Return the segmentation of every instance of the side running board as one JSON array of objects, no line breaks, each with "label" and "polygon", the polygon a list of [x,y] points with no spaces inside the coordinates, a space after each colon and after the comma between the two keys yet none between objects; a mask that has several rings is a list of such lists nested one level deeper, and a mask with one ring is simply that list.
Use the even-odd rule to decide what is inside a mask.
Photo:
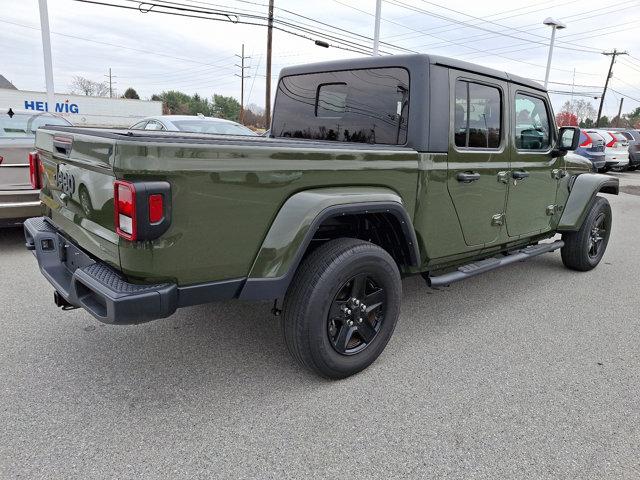
[{"label": "side running board", "polygon": [[430,287],[437,287],[444,286],[473,277],[480,274],[517,262],[526,260],[542,254],[557,250],[564,246],[562,239],[551,243],[543,243],[527,247],[519,250],[500,258],[490,258],[458,267],[457,270],[438,276],[431,276],[427,274],[422,274]]}]

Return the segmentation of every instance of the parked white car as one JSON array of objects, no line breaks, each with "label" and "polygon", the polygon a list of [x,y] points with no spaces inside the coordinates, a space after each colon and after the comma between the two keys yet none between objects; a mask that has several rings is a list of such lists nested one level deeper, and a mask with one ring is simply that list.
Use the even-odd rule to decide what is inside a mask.
[{"label": "parked white car", "polygon": [[176,131],[196,133],[257,136],[257,134],[248,128],[238,123],[228,120],[200,115],[195,116],[177,115],[162,115],[147,118],[131,126],[130,129],[160,131]]},{"label": "parked white car", "polygon": [[625,136],[620,132],[603,129],[588,130],[588,132],[596,132],[603,137],[607,143],[605,148],[606,170],[626,170],[629,165],[629,142]]}]

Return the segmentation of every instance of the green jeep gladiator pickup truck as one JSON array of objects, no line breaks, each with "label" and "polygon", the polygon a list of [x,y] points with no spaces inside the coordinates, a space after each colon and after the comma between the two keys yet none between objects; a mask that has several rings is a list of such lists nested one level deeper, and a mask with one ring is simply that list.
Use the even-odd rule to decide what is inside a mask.
[{"label": "green jeep gladiator pickup truck", "polygon": [[41,272],[54,287],[56,305],[65,308],[82,307],[102,322],[126,325],[166,317],[181,307],[234,298],[274,301],[289,351],[304,366],[327,378],[343,378],[366,368],[380,355],[392,335],[400,310],[402,276],[421,274],[430,287],[442,286],[560,248],[565,266],[584,271],[596,267],[604,254],[611,229],[611,208],[600,192],[618,194],[618,180],[591,172],[590,163],[571,153],[580,139],[577,127],[557,128],[547,93],[538,83],[503,72],[432,55],[374,57],[282,69],[277,90],[270,138],[82,128],[52,126],[38,129],[31,165],[34,188],[40,188],[44,215],[24,223],[27,247],[35,253]]}]

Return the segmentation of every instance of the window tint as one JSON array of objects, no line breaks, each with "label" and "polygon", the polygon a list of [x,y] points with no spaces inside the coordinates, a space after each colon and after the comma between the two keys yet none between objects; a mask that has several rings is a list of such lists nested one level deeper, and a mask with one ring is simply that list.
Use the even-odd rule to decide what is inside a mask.
[{"label": "window tint", "polygon": [[132,129],[144,129],[145,126],[147,122],[146,120],[144,121],[142,121],[135,124],[131,127],[129,128]]},{"label": "window tint", "polygon": [[274,136],[353,142],[402,145],[406,143],[409,99],[409,74],[404,68],[380,68],[334,72],[316,73],[284,77],[279,83],[274,110],[275,113],[271,131]]},{"label": "window tint", "polygon": [[526,150],[547,150],[550,145],[550,138],[551,126],[548,115],[545,101],[539,98],[519,93],[515,95],[515,144],[517,149]]},{"label": "window tint", "polygon": [[632,133],[626,132],[622,132],[622,133],[627,140],[634,140],[634,137],[630,134]]},{"label": "window tint", "polygon": [[501,94],[498,88],[465,81],[457,81],[455,88],[454,127],[455,146],[471,148],[499,148],[501,135]]}]

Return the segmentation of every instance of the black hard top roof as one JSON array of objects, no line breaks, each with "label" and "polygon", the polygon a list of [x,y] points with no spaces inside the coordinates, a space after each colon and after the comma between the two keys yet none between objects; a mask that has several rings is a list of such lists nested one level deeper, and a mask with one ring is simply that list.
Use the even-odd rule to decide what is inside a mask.
[{"label": "black hard top roof", "polygon": [[546,91],[544,87],[539,83],[529,79],[502,71],[459,60],[441,56],[425,54],[410,54],[408,55],[397,55],[375,56],[308,64],[283,68],[280,73],[281,77],[293,75],[332,71],[367,68],[400,67],[404,67],[411,71],[415,68],[423,68],[427,64],[440,65],[516,83],[542,91]]}]

